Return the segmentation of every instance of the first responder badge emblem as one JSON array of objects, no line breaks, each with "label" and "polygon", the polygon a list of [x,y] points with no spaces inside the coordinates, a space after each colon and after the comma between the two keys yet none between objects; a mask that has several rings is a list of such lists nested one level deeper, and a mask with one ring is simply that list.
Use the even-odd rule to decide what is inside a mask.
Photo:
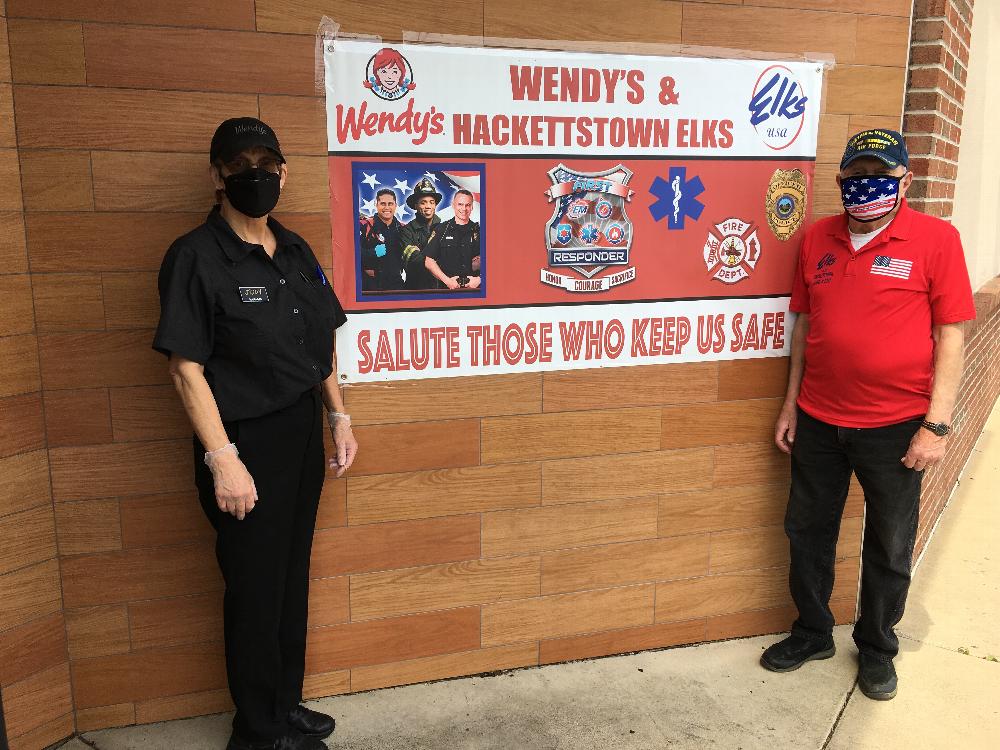
[{"label": "first responder badge emblem", "polygon": [[704,261],[711,277],[728,284],[734,284],[750,276],[759,261],[761,250],[756,227],[751,223],[734,217],[717,224],[710,230],[703,249]]},{"label": "first responder badge emblem", "polygon": [[[620,164],[603,172],[580,172],[560,164],[547,173],[553,185],[544,193],[553,207],[553,213],[545,228],[545,242],[548,265],[540,271],[542,283],[562,288],[571,292],[602,292],[635,279],[636,270],[628,265],[634,227],[626,214],[626,208],[634,193],[627,185],[634,172]],[[611,272],[601,274],[611,267]]]},{"label": "first responder badge emblem", "polygon": [[807,198],[807,184],[805,175],[798,169],[786,170],[778,169],[771,176],[765,198],[765,207],[769,227],[779,241],[786,241],[798,230],[802,223],[805,213]]}]

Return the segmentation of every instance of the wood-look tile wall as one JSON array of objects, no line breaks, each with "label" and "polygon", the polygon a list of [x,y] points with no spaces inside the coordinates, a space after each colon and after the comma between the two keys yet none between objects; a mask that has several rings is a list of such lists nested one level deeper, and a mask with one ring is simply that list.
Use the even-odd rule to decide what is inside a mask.
[{"label": "wood-look tile wall", "polygon": [[[0,449],[0,642],[8,723],[18,748],[37,748],[72,729],[71,704],[80,730],[220,711],[228,706],[221,646],[220,591],[209,528],[195,500],[186,419],[170,388],[164,361],[148,347],[156,320],[155,273],[169,241],[200,222],[211,204],[205,152],[214,126],[227,116],[260,115],[278,131],[289,157],[290,181],[278,214],[330,264],[324,108],[314,86],[314,33],[323,14],[336,18],[345,30],[400,40],[405,29],[490,37],[603,39],[608,34],[608,2],[578,1],[569,24],[550,23],[565,8],[554,0],[489,0],[420,6],[400,0],[366,4],[344,0],[179,0],[169,3],[7,0],[0,68],[0,170],[3,185],[23,184],[24,194],[3,188],[0,211],[11,231],[0,237],[0,357],[5,434]],[[306,693],[315,696],[784,629],[791,621],[781,523],[788,482],[786,461],[770,444],[771,425],[785,384],[785,359],[427,381],[352,388],[346,396],[363,450],[349,479],[326,482],[316,538]],[[826,0],[635,0],[615,6],[617,40],[835,54],[821,121],[814,213],[837,211],[833,174],[848,133],[869,125],[898,126],[903,102],[910,0],[840,0],[834,13]],[[862,505],[853,492],[840,545],[835,603],[839,621],[853,619]]]},{"label": "wood-look tile wall", "polygon": [[0,441],[0,690],[9,745],[16,750],[36,750],[72,734],[75,727],[54,508],[49,473],[38,337],[24,225],[22,183],[27,178],[20,162],[16,132],[7,20],[0,3],[0,221]]}]

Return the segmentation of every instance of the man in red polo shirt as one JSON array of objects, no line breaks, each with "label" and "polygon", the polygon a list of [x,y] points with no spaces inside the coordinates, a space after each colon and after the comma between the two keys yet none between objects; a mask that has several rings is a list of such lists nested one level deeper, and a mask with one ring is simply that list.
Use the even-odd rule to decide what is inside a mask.
[{"label": "man in red polo shirt", "polygon": [[791,490],[784,523],[791,551],[790,590],[799,613],[788,637],[765,650],[760,663],[777,673],[795,670],[808,660],[829,658],[836,652],[832,636],[834,618],[829,607],[840,522],[853,471],[864,491],[866,507],[859,617],[852,634],[859,651],[858,686],[869,699],[888,700],[896,695],[897,679],[893,663],[899,644],[893,629],[902,616],[909,585],[923,471],[944,457],[963,364],[963,323],[976,315],[959,233],[947,222],[909,209],[904,197],[913,179],[902,135],[892,130],[866,130],[849,139],[837,178],[846,213],[817,222],[804,237],[789,309],[798,314],[793,331],[787,395],[774,432],[778,448],[791,455]]}]

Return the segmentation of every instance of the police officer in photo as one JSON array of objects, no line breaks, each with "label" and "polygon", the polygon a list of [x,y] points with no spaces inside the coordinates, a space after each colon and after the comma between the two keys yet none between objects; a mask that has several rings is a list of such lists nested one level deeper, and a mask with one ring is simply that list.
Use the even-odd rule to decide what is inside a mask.
[{"label": "police officer in photo", "polygon": [[361,221],[361,240],[363,279],[363,290],[372,291],[399,290],[403,288],[403,246],[400,236],[403,226],[395,216],[397,201],[395,191],[384,187],[376,193],[376,214],[372,217],[363,217]]},{"label": "police officer in photo", "polygon": [[441,223],[433,230],[424,253],[426,268],[442,286],[452,290],[461,288],[478,289],[481,283],[480,270],[480,233],[479,224],[470,220],[474,200],[472,192],[461,188],[455,194],[452,201],[454,218]]},{"label": "police officer in photo", "polygon": [[443,196],[435,188],[431,180],[423,177],[415,186],[413,192],[406,200],[407,205],[416,212],[416,216],[405,225],[400,235],[403,246],[403,255],[406,275],[405,288],[419,290],[437,288],[437,280],[426,270],[424,250],[435,226],[441,222],[440,218],[436,213],[436,209]]},{"label": "police officer in photo", "polygon": [[323,412],[324,405],[337,454],[329,462],[339,477],[350,467],[358,448],[338,385],[334,343],[335,331],[347,318],[308,243],[270,217],[289,173],[273,130],[254,117],[223,121],[211,141],[210,171],[218,203],[201,226],[176,240],[166,253],[159,275],[161,316],[152,346],[169,357],[169,372],[194,428],[195,479],[203,509],[217,533],[216,556],[225,581],[224,626],[228,682],[236,710],[228,749],[324,750],[323,739],[334,731],[334,719],[301,706],[305,658],[310,555],[318,504],[325,475]]}]

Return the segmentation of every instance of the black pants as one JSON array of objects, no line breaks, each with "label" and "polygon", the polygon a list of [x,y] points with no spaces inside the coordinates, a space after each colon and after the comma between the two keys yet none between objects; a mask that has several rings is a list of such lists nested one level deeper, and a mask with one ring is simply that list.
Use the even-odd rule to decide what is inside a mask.
[{"label": "black pants", "polygon": [[225,423],[226,430],[255,482],[259,501],[242,522],[217,507],[212,476],[203,462],[204,449],[195,438],[196,481],[203,509],[217,532],[216,555],[225,581],[224,621],[226,661],[230,691],[237,710],[233,722],[234,733],[249,741],[269,741],[287,730],[285,715],[302,700],[308,606],[309,565],[317,508],[325,473],[321,405],[319,391],[308,390],[294,405],[262,417]]},{"label": "black pants", "polygon": [[791,551],[790,590],[799,614],[791,633],[816,640],[830,638],[835,619],[828,605],[834,584],[834,565],[839,528],[853,470],[865,494],[865,523],[863,543],[859,618],[854,629],[854,639],[860,652],[882,660],[891,660],[898,652],[898,641],[893,629],[902,617],[911,576],[911,560],[916,535],[922,473],[905,467],[901,462],[922,418],[880,428],[860,429],[837,427],[815,419],[799,409],[791,466],[792,483],[785,521]]}]

